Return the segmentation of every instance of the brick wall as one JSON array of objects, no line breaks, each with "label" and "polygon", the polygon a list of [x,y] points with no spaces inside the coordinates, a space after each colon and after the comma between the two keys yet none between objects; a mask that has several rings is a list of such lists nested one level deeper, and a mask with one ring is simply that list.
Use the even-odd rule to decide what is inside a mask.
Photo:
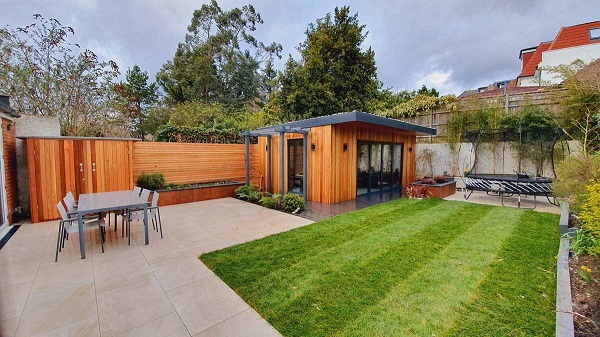
[{"label": "brick wall", "polygon": [[13,121],[3,118],[2,119],[2,128],[4,160],[6,191],[7,205],[8,206],[7,213],[9,224],[12,224],[14,208],[17,206],[18,195],[17,184],[17,176],[16,145],[15,130],[14,126],[8,131],[8,127]]}]

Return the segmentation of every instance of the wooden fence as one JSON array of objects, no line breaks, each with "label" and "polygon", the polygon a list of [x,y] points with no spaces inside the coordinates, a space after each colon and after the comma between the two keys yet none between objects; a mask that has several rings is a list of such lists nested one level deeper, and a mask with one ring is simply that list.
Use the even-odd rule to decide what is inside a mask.
[{"label": "wooden fence", "polygon": [[[509,113],[514,113],[526,106],[539,106],[543,108],[547,108],[552,115],[557,115],[560,110],[560,98],[564,93],[566,89],[545,89],[538,92],[532,92],[509,95],[499,95],[479,98],[477,102],[502,109]],[[440,109],[417,115],[419,116],[399,118],[400,120],[411,123],[435,128],[437,131],[437,136],[417,136],[418,142],[423,142],[432,141],[436,138],[442,138],[447,135],[448,123],[454,113],[461,113],[461,111],[456,112]]]},{"label": "wooden fence", "polygon": [[[77,199],[78,194],[131,189],[136,179],[142,172],[163,174],[167,183],[181,184],[210,182],[227,180],[245,182],[245,145],[241,144],[174,143],[144,142],[129,140],[61,137],[63,138],[27,138],[27,145],[31,216],[33,222],[57,219],[59,215],[55,206],[70,190]],[[258,145],[251,146],[251,179],[256,186],[264,185],[265,173],[258,170]]]}]

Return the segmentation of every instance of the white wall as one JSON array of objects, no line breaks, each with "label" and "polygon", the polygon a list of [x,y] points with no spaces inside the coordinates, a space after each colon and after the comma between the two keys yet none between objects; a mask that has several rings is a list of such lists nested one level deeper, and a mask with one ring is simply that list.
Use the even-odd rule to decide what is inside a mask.
[{"label": "white wall", "polygon": [[[21,118],[15,119],[16,126],[16,137],[27,137],[40,136],[53,137],[60,136],[60,123],[58,117],[31,115],[22,115]],[[28,174],[27,165],[27,159],[25,145],[25,140],[17,138],[16,142],[17,162],[17,176],[19,196],[19,205],[24,213],[28,212],[30,207]]]},{"label": "white wall", "polygon": [[[457,146],[459,156],[453,157],[449,147],[447,143],[418,143],[416,147],[417,163],[416,161],[417,178],[431,175],[429,163],[423,161],[420,155],[424,149],[428,149],[434,152],[433,167],[433,176],[443,175],[445,171],[448,175],[457,176],[463,176],[465,169],[472,169],[475,158],[472,143],[462,143]],[[508,143],[499,143],[494,150],[492,145],[488,143],[482,143],[478,150],[478,154],[476,172],[484,174],[514,174],[519,168],[516,144],[512,145]],[[521,164],[521,171],[525,171],[533,175],[536,174],[536,168],[534,163],[523,160]],[[554,173],[550,160],[544,164],[542,175],[546,177],[554,178]],[[569,141],[565,148],[573,153],[578,148],[575,142]],[[557,143],[556,151],[560,148]]]},{"label": "white wall", "polygon": [[542,83],[556,84],[561,83],[563,79],[555,73],[543,69],[547,67],[555,67],[561,65],[569,65],[578,58],[588,64],[598,58],[600,58],[600,43],[593,44],[556,50],[552,50],[542,53],[542,60],[539,65],[538,68],[542,69],[541,76]]}]

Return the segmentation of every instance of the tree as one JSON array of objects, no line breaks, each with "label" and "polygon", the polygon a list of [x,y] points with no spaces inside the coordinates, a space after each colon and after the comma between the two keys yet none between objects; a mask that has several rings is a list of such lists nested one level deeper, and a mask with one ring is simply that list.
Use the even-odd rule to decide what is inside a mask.
[{"label": "tree", "polygon": [[586,66],[581,60],[577,60],[569,65],[564,65],[552,68],[551,71],[560,74],[563,78],[562,86],[567,89],[561,102],[562,109],[560,115],[560,125],[569,137],[580,142],[582,146],[584,153],[594,153],[600,149],[600,78],[597,76],[587,76],[585,68]]},{"label": "tree", "polygon": [[156,83],[148,83],[148,76],[146,71],[142,71],[140,67],[136,64],[132,68],[127,70],[126,75],[126,82],[122,82],[113,86],[113,92],[115,93],[114,102],[115,108],[123,113],[127,118],[129,123],[129,127],[136,137],[142,138],[151,132],[144,127],[147,123],[145,121],[148,117],[148,109],[154,106],[158,103],[158,87]]},{"label": "tree", "polygon": [[89,50],[77,53],[78,45],[68,40],[75,34],[73,28],[64,26],[56,19],[46,19],[37,13],[34,17],[35,22],[27,26],[10,30],[6,28],[0,29],[0,90],[11,96],[15,107],[20,113],[39,115],[60,116],[62,134],[75,136],[90,135],[103,135],[121,133],[122,116],[110,109],[109,100],[113,81],[119,74],[117,65],[112,61],[100,61],[95,53]]},{"label": "tree", "polygon": [[206,104],[219,103],[230,109],[239,109],[256,100],[267,101],[259,96],[262,79],[259,66],[281,53],[281,45],[274,43],[268,46],[259,41],[251,34],[263,21],[252,5],[245,6],[224,12],[218,5],[216,1],[212,0],[210,4],[206,4],[194,12],[184,43],[180,43],[173,60],[166,63],[157,75],[157,81],[166,93],[169,103],[202,102]]},{"label": "tree", "polygon": [[367,35],[364,31],[365,26],[359,24],[358,14],[350,15],[350,10],[348,6],[335,9],[333,16],[329,13],[324,17],[309,25],[305,33],[307,38],[298,48],[301,54],[301,58],[299,62],[290,57],[286,65],[285,70],[280,79],[281,89],[279,100],[284,114],[298,117],[327,115],[344,111],[361,110],[366,110],[369,102],[376,95],[379,83],[377,79],[374,53],[372,49],[362,50],[361,46]]}]

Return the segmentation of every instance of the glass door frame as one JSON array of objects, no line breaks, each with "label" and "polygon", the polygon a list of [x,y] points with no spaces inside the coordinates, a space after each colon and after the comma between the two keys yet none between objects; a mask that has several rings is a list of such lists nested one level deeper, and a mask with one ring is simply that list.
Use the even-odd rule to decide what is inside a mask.
[{"label": "glass door frame", "polygon": [[[305,172],[306,168],[304,166],[304,162],[301,158],[300,163],[302,166],[302,175],[299,179],[298,172],[294,172],[294,173],[294,177],[290,176],[291,169],[294,168],[294,171],[297,166],[297,149],[301,147],[304,152],[304,138],[293,138],[291,139],[287,139],[287,193],[291,193],[295,194],[304,195],[303,186],[304,186]],[[292,190],[291,183],[297,181],[295,180],[300,180],[300,186],[298,191]]]},{"label": "glass door frame", "polygon": [[[402,190],[402,185],[403,157],[403,143],[382,142],[372,141],[359,141],[357,143],[357,150],[359,150],[361,145],[368,145],[368,156],[367,161],[369,166],[368,169],[368,183],[367,192],[359,194],[358,191],[359,185],[358,180],[359,178],[357,173],[356,196],[362,196],[388,192],[392,192],[396,190]],[[387,188],[383,188],[384,178],[384,174],[383,170],[384,164],[384,145],[390,145],[391,152],[390,159],[390,167],[392,183]],[[374,145],[376,146],[380,146],[380,154],[379,173],[374,175],[371,167],[372,151]],[[394,184],[394,164],[395,154],[394,150],[397,146],[400,150],[400,156],[398,172],[400,176],[399,185]],[[372,185],[374,176],[376,179],[379,174],[379,176],[377,180],[379,188],[374,189]],[[357,172],[359,172],[359,163],[360,159],[357,151]]]}]

